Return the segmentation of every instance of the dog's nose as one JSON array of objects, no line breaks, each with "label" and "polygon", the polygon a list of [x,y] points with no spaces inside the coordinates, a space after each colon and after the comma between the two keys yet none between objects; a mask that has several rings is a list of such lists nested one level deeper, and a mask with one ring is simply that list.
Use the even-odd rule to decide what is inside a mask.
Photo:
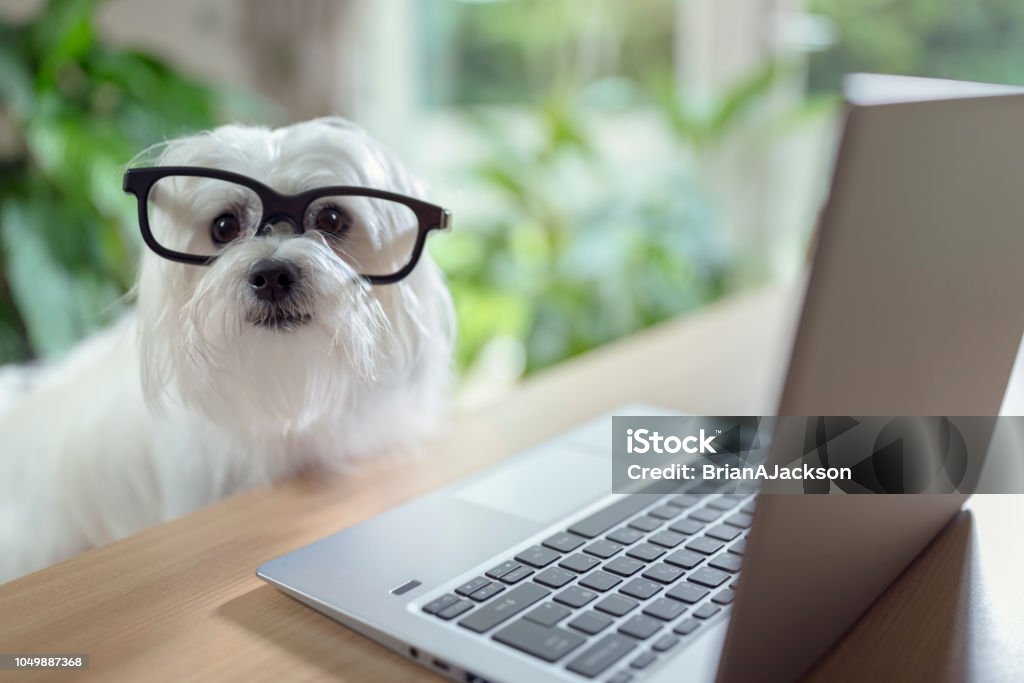
[{"label": "dog's nose", "polygon": [[299,278],[298,268],[286,261],[277,259],[263,259],[253,264],[249,270],[248,281],[258,299],[269,301],[280,301],[288,296]]}]

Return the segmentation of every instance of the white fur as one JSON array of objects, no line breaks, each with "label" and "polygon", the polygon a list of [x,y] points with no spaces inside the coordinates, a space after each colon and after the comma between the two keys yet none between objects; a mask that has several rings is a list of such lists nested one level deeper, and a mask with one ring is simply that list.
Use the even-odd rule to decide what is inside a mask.
[{"label": "white fur", "polygon": [[[352,268],[316,233],[292,237],[259,237],[228,246],[212,267],[182,265],[145,251],[137,289],[138,309],[118,324],[81,345],[56,366],[46,368],[29,390],[0,404],[0,583],[230,495],[310,468],[331,467],[421,434],[437,415],[447,387],[453,334],[452,303],[440,272],[426,253],[409,277],[392,285],[367,286],[352,277]],[[275,129],[229,126],[161,146],[158,164],[216,167],[248,175],[286,194],[325,185],[363,185],[419,197],[422,190],[394,158],[354,125],[335,117]],[[249,264],[270,255],[292,261],[302,269],[312,321],[290,330],[251,325],[246,316],[256,303],[245,277]],[[154,230],[164,240],[185,240],[192,230],[209,229],[181,203],[153,216]],[[375,239],[387,244],[406,238],[409,226],[393,225],[380,216],[364,218]]]}]

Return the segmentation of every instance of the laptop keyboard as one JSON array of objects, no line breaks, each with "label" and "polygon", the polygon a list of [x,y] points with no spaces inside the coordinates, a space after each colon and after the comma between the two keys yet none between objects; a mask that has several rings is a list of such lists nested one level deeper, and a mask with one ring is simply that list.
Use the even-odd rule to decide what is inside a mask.
[{"label": "laptop keyboard", "polygon": [[633,495],[617,501],[499,564],[422,607],[422,612],[478,634],[589,679],[604,676],[609,683],[627,683],[701,629],[704,623],[722,613],[732,603],[754,505],[754,495],[688,493],[671,495]]}]

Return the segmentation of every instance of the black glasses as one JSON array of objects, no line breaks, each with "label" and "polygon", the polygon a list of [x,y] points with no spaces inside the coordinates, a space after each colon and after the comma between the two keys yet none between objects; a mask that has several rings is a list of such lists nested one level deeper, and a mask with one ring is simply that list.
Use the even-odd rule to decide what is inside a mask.
[{"label": "black glasses", "polygon": [[[198,167],[150,167],[127,169],[122,189],[137,198],[140,229],[147,246],[159,255],[170,260],[193,265],[211,265],[226,246],[254,237],[317,232],[370,284],[395,283],[408,275],[420,260],[428,232],[449,229],[452,215],[446,209],[411,197],[371,188],[344,186],[321,187],[292,195],[282,194],[249,177],[225,171]],[[156,214],[164,214],[166,219],[154,221]]]}]

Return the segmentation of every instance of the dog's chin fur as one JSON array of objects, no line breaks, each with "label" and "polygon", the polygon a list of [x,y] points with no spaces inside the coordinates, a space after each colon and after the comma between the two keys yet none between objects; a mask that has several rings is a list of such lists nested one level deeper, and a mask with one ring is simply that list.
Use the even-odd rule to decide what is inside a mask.
[{"label": "dog's chin fur", "polygon": [[[426,254],[408,277],[392,285],[368,286],[318,232],[296,236],[255,238],[229,245],[210,267],[182,265],[145,252],[137,290],[137,310],[122,322],[83,345],[0,411],[0,476],[7,484],[0,500],[0,582],[196,508],[229,494],[307,469],[338,466],[354,458],[411,441],[433,425],[447,390],[453,333],[452,303],[440,272]],[[326,185],[362,185],[420,197],[421,188],[389,153],[351,123],[333,117],[276,129],[228,126],[159,147],[157,164],[215,167],[248,175],[286,194]],[[269,257],[290,262],[302,273],[293,297],[278,305],[257,300],[246,279],[251,265]],[[154,232],[164,244],[184,243],[197,220],[184,202],[150,216]],[[383,245],[409,238],[383,216],[365,217],[367,228]]]}]

